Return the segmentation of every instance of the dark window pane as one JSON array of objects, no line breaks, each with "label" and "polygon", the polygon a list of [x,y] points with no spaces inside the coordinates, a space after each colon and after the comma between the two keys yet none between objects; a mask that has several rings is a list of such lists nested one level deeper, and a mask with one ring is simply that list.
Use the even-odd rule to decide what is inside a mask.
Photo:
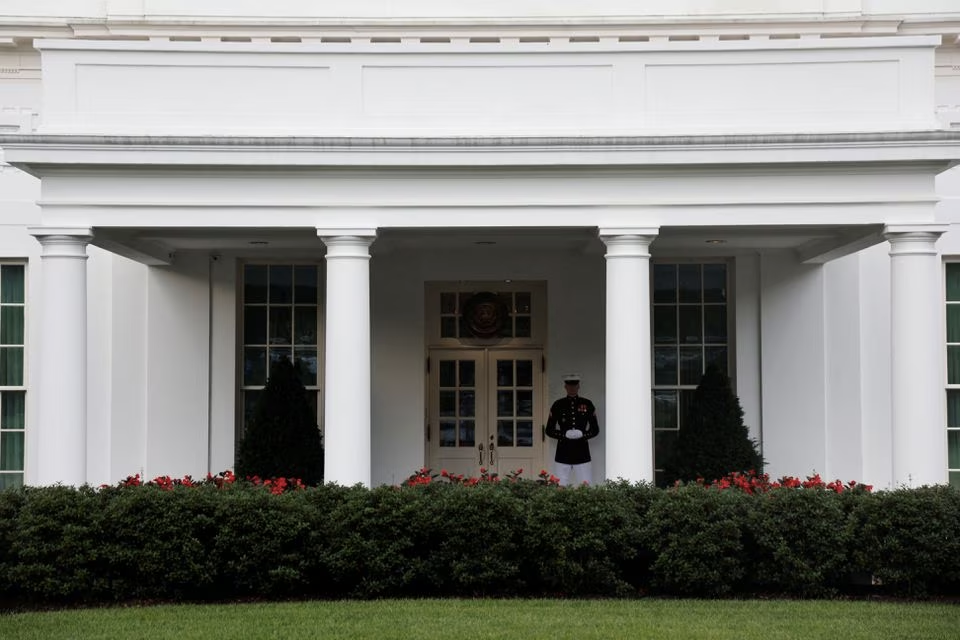
[{"label": "dark window pane", "polygon": [[462,361],[459,361],[459,386],[464,387],[472,387],[476,386],[476,362],[469,360]]},{"label": "dark window pane", "polygon": [[456,361],[448,360],[442,360],[438,362],[439,370],[439,385],[442,387],[456,387]]},{"label": "dark window pane", "polygon": [[527,292],[516,292],[515,297],[516,313],[525,314],[532,314],[532,302],[531,293]]},{"label": "dark window pane", "polygon": [[702,301],[701,292],[701,279],[700,264],[695,264],[689,265],[685,264],[678,266],[679,294],[679,301],[683,303],[698,303]]},{"label": "dark window pane", "polygon": [[313,345],[318,345],[317,328],[317,307],[313,306],[309,307],[301,307],[299,306],[294,308],[294,337],[296,344]]},{"label": "dark window pane", "polygon": [[727,287],[726,282],[726,264],[707,264],[703,266],[703,288],[704,302],[709,303],[715,303],[726,302],[727,298],[726,291]]},{"label": "dark window pane", "polygon": [[653,264],[653,303],[675,303],[677,300],[677,265]]},{"label": "dark window pane", "polygon": [[445,417],[456,417],[456,392],[451,390],[441,390],[438,397],[439,403],[439,415]]},{"label": "dark window pane", "polygon": [[297,304],[316,305],[319,303],[318,286],[318,268],[314,265],[294,266],[294,282],[295,286],[294,295],[294,302]]},{"label": "dark window pane", "polygon": [[677,384],[677,347],[653,347],[653,384],[660,385],[673,385]]},{"label": "dark window pane", "polygon": [[5,347],[0,349],[0,385],[7,386],[19,386],[23,385],[23,347]]},{"label": "dark window pane", "polygon": [[274,347],[268,349],[268,355],[271,367],[275,363],[283,359],[286,359],[292,363],[292,349],[289,347]]},{"label": "dark window pane", "polygon": [[25,391],[5,391],[0,394],[0,429],[21,429],[25,428]]},{"label": "dark window pane", "polygon": [[244,343],[250,345],[267,343],[267,308],[264,306],[250,306],[248,305],[244,307]]},{"label": "dark window pane", "polygon": [[475,400],[475,391],[471,390],[461,390],[459,393],[459,417],[476,417]]},{"label": "dark window pane", "polygon": [[703,373],[703,356],[701,347],[686,347],[680,346],[680,385],[698,385]]},{"label": "dark window pane", "polygon": [[677,410],[677,401],[678,390],[653,390],[654,417],[654,429],[676,429],[678,425]]},{"label": "dark window pane", "polygon": [[0,434],[0,470],[7,471],[22,471],[24,458],[24,432],[5,432]]},{"label": "dark window pane", "polygon": [[498,390],[497,395],[497,416],[507,416],[512,417],[514,414],[514,392],[511,390]]},{"label": "dark window pane", "polygon": [[727,343],[727,318],[726,307],[721,305],[707,305],[703,307],[704,321],[704,341],[707,343]]},{"label": "dark window pane", "polygon": [[948,384],[960,384],[960,346],[955,345],[947,346]]},{"label": "dark window pane", "polygon": [[946,304],[946,318],[947,342],[956,343],[960,343],[960,304]]},{"label": "dark window pane", "polygon": [[528,390],[518,390],[516,393],[516,400],[517,404],[516,411],[516,416],[527,417],[533,417],[533,392]]},{"label": "dark window pane", "polygon": [[696,306],[679,306],[679,340],[681,344],[699,344],[703,342],[701,320],[702,307],[698,305]]},{"label": "dark window pane", "polygon": [[666,306],[662,305],[654,306],[653,313],[653,322],[654,344],[676,344],[677,340],[677,307],[673,305]]},{"label": "dark window pane", "polygon": [[292,332],[292,312],[290,307],[275,307],[271,306],[269,310],[269,344],[291,344]]},{"label": "dark window pane", "polygon": [[528,420],[518,420],[516,424],[516,446],[523,447],[529,447],[533,446],[533,422]]},{"label": "dark window pane", "polygon": [[521,387],[533,387],[533,360],[516,360],[516,386]]},{"label": "dark window pane", "polygon": [[264,265],[245,265],[244,270],[244,302],[248,304],[253,303],[267,303],[267,274],[268,268]]},{"label": "dark window pane", "polygon": [[305,387],[317,386],[318,376],[318,357],[316,348],[297,348],[294,353],[295,364],[299,368],[300,380]]},{"label": "dark window pane", "polygon": [[13,345],[20,345],[24,344],[24,306],[2,306],[0,309],[0,344]]},{"label": "dark window pane", "polygon": [[262,392],[258,390],[248,390],[243,392],[244,414],[244,429],[248,426],[253,419],[257,403]]},{"label": "dark window pane", "polygon": [[515,337],[531,337],[531,316],[519,316],[515,318],[515,324],[516,328],[515,333]]},{"label": "dark window pane", "polygon": [[960,470],[960,431],[956,430],[949,430],[947,434],[948,436],[948,467],[951,469]]},{"label": "dark window pane", "polygon": [[948,428],[960,428],[960,390],[955,389],[947,390],[947,424]]},{"label": "dark window pane", "polygon": [[946,271],[946,301],[960,301],[960,263],[948,263],[945,265]]},{"label": "dark window pane", "polygon": [[25,303],[25,265],[11,265],[0,266],[0,302],[5,303]]},{"label": "dark window pane", "polygon": [[456,447],[456,422],[452,421],[441,421],[439,427],[439,445],[442,447]]},{"label": "dark window pane", "polygon": [[497,425],[497,446],[513,446],[514,442],[513,427],[513,420],[498,420]]},{"label": "dark window pane", "polygon": [[655,456],[655,468],[662,468],[668,457],[674,450],[676,446],[679,432],[670,430],[654,432]]},{"label": "dark window pane", "polygon": [[441,317],[440,338],[453,338],[457,337],[457,318],[453,316]]},{"label": "dark window pane", "polygon": [[727,347],[707,347],[704,349],[705,353],[705,359],[704,368],[715,364],[725,375],[729,375],[728,370],[728,352]]},{"label": "dark window pane", "polygon": [[654,347],[654,385],[676,385],[678,376],[677,347]]},{"label": "dark window pane", "polygon": [[440,293],[440,314],[455,314],[457,309],[456,300],[456,295],[450,292]]},{"label": "dark window pane", "polygon": [[475,420],[459,420],[459,447],[473,447],[475,443]]},{"label": "dark window pane", "polygon": [[248,348],[243,349],[244,355],[244,369],[243,384],[246,386],[261,386],[266,384],[266,349],[262,348]]},{"label": "dark window pane", "polygon": [[275,304],[288,304],[293,302],[293,267],[290,265],[271,265],[269,268],[269,302]]},{"label": "dark window pane", "polygon": [[496,368],[497,372],[497,386],[503,387],[514,386],[513,369],[513,360],[497,360]]},{"label": "dark window pane", "polygon": [[691,389],[684,389],[679,391],[679,396],[680,404],[678,414],[680,421],[679,428],[684,429],[685,422],[688,418],[695,396],[695,390]]},{"label": "dark window pane", "polygon": [[949,474],[949,485],[955,489],[960,490],[960,471],[951,471]]}]

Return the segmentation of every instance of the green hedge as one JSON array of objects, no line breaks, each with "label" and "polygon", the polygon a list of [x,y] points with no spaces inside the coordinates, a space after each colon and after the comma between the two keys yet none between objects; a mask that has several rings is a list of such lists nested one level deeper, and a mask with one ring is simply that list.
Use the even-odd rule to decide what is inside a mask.
[{"label": "green hedge", "polygon": [[302,597],[325,598],[528,596],[574,597],[662,595],[697,596],[782,595],[823,598],[864,589],[852,579],[861,575],[883,584],[868,589],[889,595],[960,595],[960,492],[943,487],[873,493],[780,487],[758,495],[693,485],[665,490],[623,483],[567,489],[524,481],[469,485],[435,483],[412,487],[348,488],[330,485],[275,494],[262,485],[130,486],[98,489],[28,488],[0,492],[0,598],[4,607],[144,600],[216,600]]}]

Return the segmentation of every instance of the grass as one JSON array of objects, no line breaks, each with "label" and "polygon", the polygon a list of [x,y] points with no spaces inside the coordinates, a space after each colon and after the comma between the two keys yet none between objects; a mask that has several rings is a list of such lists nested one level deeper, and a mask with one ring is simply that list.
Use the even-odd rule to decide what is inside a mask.
[{"label": "grass", "polygon": [[359,638],[428,640],[434,638],[588,640],[596,638],[731,640],[828,639],[956,639],[960,633],[960,605],[944,604],[856,601],[700,600],[404,600],[273,603],[217,605],[162,605],[0,614],[0,638],[29,640],[135,638],[159,639],[224,638],[263,639],[294,638]]}]

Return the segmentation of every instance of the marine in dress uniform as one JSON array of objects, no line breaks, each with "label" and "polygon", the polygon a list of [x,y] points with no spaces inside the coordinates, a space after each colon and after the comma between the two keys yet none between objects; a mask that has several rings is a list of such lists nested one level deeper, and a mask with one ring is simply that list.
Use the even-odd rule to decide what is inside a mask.
[{"label": "marine in dress uniform", "polygon": [[590,400],[579,395],[580,374],[565,374],[563,380],[567,395],[555,401],[551,407],[545,431],[548,436],[558,440],[555,458],[555,474],[560,480],[561,485],[567,486],[573,483],[572,476],[576,475],[580,482],[589,482],[591,478],[591,459],[588,440],[599,434],[599,427],[594,404]]}]

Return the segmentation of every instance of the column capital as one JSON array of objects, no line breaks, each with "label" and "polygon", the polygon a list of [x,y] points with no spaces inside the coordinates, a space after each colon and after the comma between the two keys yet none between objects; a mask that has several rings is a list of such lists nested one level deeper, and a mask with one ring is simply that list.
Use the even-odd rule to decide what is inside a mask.
[{"label": "column capital", "polygon": [[599,228],[599,236],[607,248],[606,258],[617,257],[638,257],[649,258],[649,247],[659,234],[659,227],[618,227],[616,228]]},{"label": "column capital", "polygon": [[41,257],[69,257],[86,258],[86,247],[92,240],[94,236],[93,230],[88,227],[53,227],[35,226],[28,228],[28,232],[35,237],[42,247]]},{"label": "column capital", "polygon": [[890,256],[907,255],[936,255],[935,243],[950,227],[946,224],[886,224],[883,230],[883,236],[891,245]]},{"label": "column capital", "polygon": [[336,229],[324,228],[316,228],[317,234],[327,247],[327,257],[354,257],[369,258],[369,248],[377,237],[377,228],[340,228]]}]

